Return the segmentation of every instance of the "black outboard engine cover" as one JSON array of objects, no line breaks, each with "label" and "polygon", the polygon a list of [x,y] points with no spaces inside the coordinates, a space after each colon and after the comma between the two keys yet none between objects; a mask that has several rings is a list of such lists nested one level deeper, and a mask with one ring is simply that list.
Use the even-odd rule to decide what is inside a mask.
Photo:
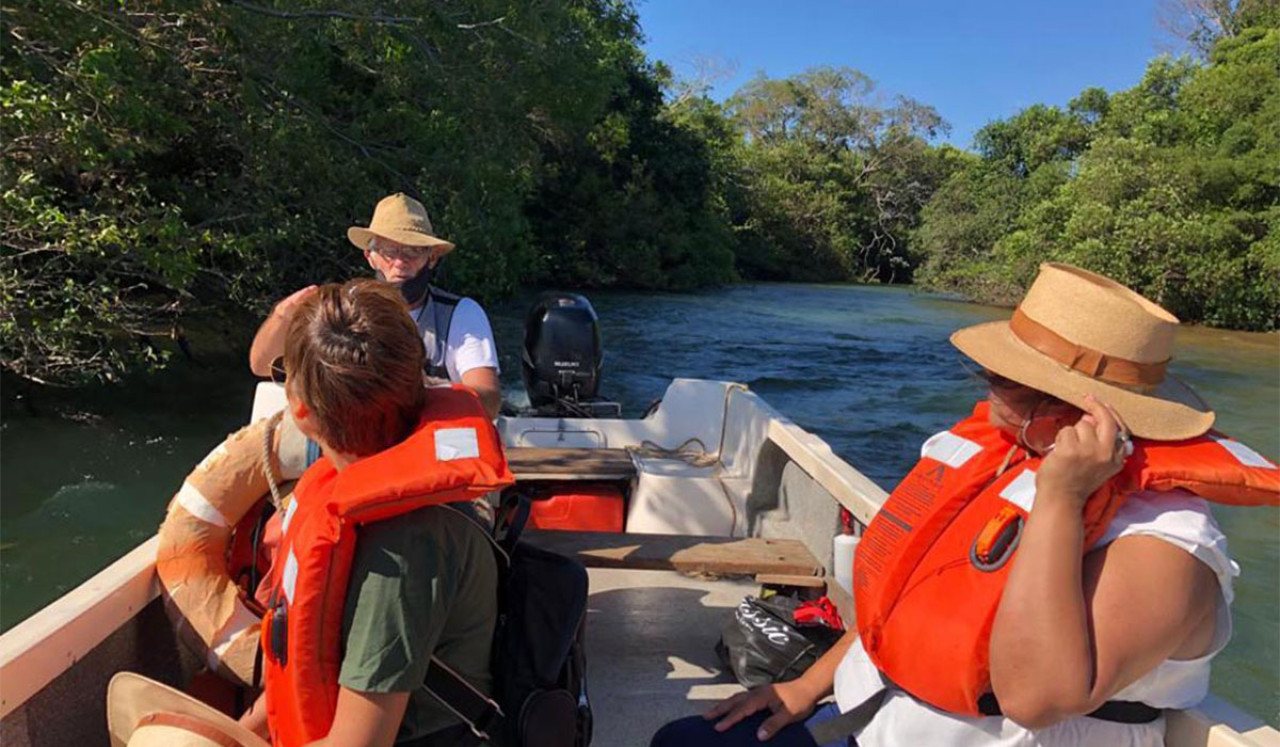
[{"label": "black outboard engine cover", "polygon": [[589,301],[581,295],[566,293],[549,293],[541,296],[530,309],[526,318],[522,363],[523,380],[531,405],[535,409],[559,405],[566,401],[573,403],[587,402],[597,397],[603,355],[597,315]]}]

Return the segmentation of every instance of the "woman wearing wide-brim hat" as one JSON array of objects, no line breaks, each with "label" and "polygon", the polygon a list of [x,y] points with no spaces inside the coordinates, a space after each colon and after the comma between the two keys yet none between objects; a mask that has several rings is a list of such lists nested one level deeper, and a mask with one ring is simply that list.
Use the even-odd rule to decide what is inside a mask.
[{"label": "woman wearing wide-brim hat", "polygon": [[[1177,320],[1162,308],[1108,278],[1067,265],[1046,263],[1011,320],[961,329],[950,341],[977,365],[990,393],[965,420],[925,441],[920,461],[894,491],[860,539],[853,570],[857,620],[840,642],[796,681],[760,687],[727,699],[704,714],[668,724],[652,740],[655,746],[692,745],[843,745],[855,734],[859,747],[918,744],[1000,746],[1163,745],[1163,709],[1191,707],[1207,694],[1210,660],[1230,639],[1232,582],[1238,572],[1207,502],[1259,505],[1280,503],[1280,470],[1248,447],[1210,430],[1215,415],[1199,396],[1168,372]],[[815,703],[833,693],[837,702],[815,710]]]}]

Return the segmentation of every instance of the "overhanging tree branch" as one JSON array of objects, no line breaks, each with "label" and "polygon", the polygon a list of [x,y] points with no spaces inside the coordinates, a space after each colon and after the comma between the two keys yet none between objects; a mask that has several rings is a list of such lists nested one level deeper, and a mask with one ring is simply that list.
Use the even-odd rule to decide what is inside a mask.
[{"label": "overhanging tree branch", "polygon": [[423,22],[421,18],[374,15],[370,16],[351,13],[338,10],[313,10],[287,11],[255,5],[241,0],[224,0],[229,4],[251,12],[278,18],[294,20],[301,19],[315,19],[332,18],[361,21],[393,25],[415,24]]}]

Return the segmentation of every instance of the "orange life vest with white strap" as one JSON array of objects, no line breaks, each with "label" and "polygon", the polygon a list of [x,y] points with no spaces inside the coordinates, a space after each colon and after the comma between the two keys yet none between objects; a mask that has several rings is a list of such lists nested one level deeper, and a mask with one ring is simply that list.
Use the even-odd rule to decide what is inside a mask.
[{"label": "orange life vest with white strap", "polygon": [[[873,662],[894,685],[938,708],[958,714],[980,715],[979,700],[990,691],[988,640],[1024,522],[1035,500],[1035,472],[1042,459],[1025,451],[988,422],[988,405],[983,401],[968,418],[926,442],[920,461],[895,489],[860,539],[854,560],[853,581],[860,641]],[[1280,504],[1280,469],[1247,447],[1213,432],[1196,438],[1174,442],[1137,440],[1122,470],[1087,500],[1084,511],[1086,553],[1101,537],[1129,494],[1141,490],[1167,491],[1182,488],[1214,502],[1247,505]]]},{"label": "orange life vest with white strap", "polygon": [[275,590],[263,627],[265,691],[269,724],[274,747],[300,747],[329,734],[335,712],[341,656],[340,633],[358,526],[389,519],[425,506],[472,499],[513,483],[497,433],[474,394],[462,387],[430,390],[422,423],[408,439],[387,450],[360,460],[338,472],[327,457],[310,466],[299,482],[284,520],[284,534],[273,575]]}]

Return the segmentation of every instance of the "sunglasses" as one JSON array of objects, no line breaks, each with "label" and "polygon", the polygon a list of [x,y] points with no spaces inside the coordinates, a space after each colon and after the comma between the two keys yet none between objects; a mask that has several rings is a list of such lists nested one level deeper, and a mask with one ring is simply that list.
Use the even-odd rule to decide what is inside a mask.
[{"label": "sunglasses", "polygon": [[283,356],[279,356],[270,363],[270,377],[273,382],[282,384],[286,382],[287,376],[285,369]]},{"label": "sunglasses", "polygon": [[1024,387],[1025,385],[984,368],[970,368],[970,373],[982,381],[988,388],[1004,390],[1010,390]]}]

